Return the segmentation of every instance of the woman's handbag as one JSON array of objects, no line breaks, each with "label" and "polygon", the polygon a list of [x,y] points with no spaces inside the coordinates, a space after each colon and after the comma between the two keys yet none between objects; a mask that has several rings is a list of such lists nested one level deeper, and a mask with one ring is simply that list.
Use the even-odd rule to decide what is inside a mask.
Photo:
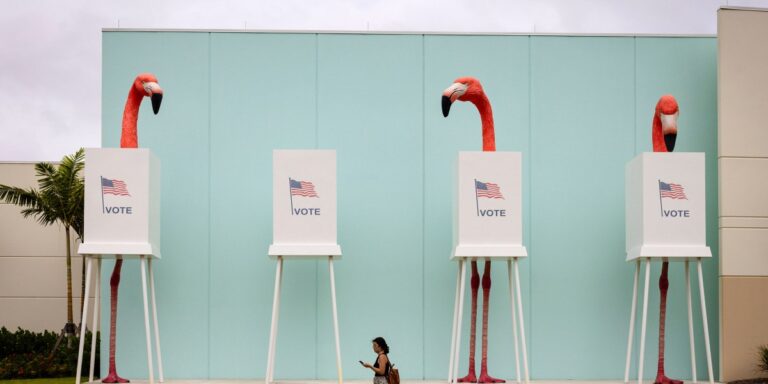
[{"label": "woman's handbag", "polygon": [[390,367],[387,377],[388,381],[388,384],[400,384],[400,378],[398,369],[390,362],[387,363],[391,366]]}]

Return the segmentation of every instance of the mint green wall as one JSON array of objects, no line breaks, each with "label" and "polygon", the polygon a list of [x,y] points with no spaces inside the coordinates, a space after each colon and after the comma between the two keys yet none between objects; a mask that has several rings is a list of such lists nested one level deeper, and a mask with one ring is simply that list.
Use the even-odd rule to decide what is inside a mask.
[{"label": "mint green wall", "polygon": [[[448,119],[440,115],[440,94],[457,76],[474,75],[481,80],[494,108],[498,150],[523,152],[524,238],[531,257],[521,263],[526,327],[532,379],[615,379],[623,377],[633,266],[624,262],[624,164],[638,153],[651,150],[650,127],[655,102],[662,93],[674,93],[682,107],[677,150],[707,152],[708,242],[716,257],[704,263],[709,322],[715,361],[718,348],[716,105],[716,39],[704,38],[301,34],[134,32],[103,33],[103,146],[118,147],[123,104],[132,80],[139,72],[154,72],[165,90],[162,110],[155,117],[144,104],[139,120],[139,145],[152,149],[162,161],[162,260],[156,263],[157,290],[165,373],[167,378],[262,378],[265,372],[275,267],[265,254],[271,239],[271,152],[277,148],[337,149],[339,194],[339,240],[345,256],[335,267],[345,379],[369,378],[369,371],[359,367],[357,360],[373,360],[369,340],[383,335],[392,346],[392,358],[406,379],[444,379],[447,375],[456,265],[448,261],[452,242],[452,176],[457,150],[480,150],[479,116],[472,104],[455,104]],[[275,377],[287,379],[332,379],[336,374],[327,262],[286,262]],[[125,263],[120,293],[118,349],[118,373],[129,378],[147,378],[138,262]],[[506,264],[493,264],[488,363],[493,376],[515,377]],[[690,378],[682,263],[671,266],[667,343],[667,369],[670,376]],[[658,318],[658,266],[653,267],[645,373],[654,377]],[[706,375],[700,312],[695,308],[698,378]],[[469,316],[465,317],[460,373],[467,371]],[[104,262],[102,292],[106,293],[113,262]],[[102,327],[108,326],[108,297],[104,296]],[[106,369],[107,337],[102,338],[103,373]]]}]

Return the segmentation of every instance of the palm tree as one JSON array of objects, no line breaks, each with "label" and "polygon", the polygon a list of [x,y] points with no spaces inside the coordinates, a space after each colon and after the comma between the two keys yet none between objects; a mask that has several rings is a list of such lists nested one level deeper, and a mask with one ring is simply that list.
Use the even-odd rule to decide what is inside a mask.
[{"label": "palm tree", "polygon": [[74,230],[78,237],[82,239],[83,233],[84,182],[80,174],[84,167],[84,151],[81,147],[75,154],[63,157],[59,167],[47,162],[42,162],[35,165],[36,174],[38,178],[39,190],[33,188],[25,189],[0,184],[0,201],[23,207],[21,213],[25,218],[32,216],[41,224],[45,226],[58,223],[65,227],[66,240],[67,292],[67,322],[64,328],[64,333],[68,336],[75,336],[75,326],[73,320],[70,229]]}]

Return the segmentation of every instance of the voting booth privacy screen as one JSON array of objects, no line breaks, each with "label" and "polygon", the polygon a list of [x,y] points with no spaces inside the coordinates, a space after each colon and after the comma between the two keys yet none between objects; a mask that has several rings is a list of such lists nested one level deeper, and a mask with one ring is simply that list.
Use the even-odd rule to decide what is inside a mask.
[{"label": "voting booth privacy screen", "polygon": [[268,253],[272,256],[303,255],[340,255],[340,250],[337,244],[336,151],[332,150],[274,150],[273,155],[273,242]]},{"label": "voting booth privacy screen", "polygon": [[78,251],[82,254],[117,254],[150,255],[160,258],[160,162],[148,149],[88,148],[85,155],[85,203],[84,212],[85,226],[84,241]]},{"label": "voting booth privacy screen", "polygon": [[706,245],[706,203],[704,157],[704,153],[642,153],[628,163],[626,169],[626,243],[627,261],[640,257],[709,257],[712,253]]},{"label": "voting booth privacy screen", "polygon": [[469,152],[463,151],[458,153],[454,211],[454,256],[527,256],[522,242],[521,154],[516,152]]}]

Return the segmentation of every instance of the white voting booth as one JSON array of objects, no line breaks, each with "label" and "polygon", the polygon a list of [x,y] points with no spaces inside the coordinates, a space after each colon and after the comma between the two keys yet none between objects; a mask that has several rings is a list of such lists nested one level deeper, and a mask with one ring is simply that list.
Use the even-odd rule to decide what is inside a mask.
[{"label": "white voting booth", "polygon": [[338,380],[342,382],[342,374],[333,260],[341,258],[341,249],[337,241],[336,152],[332,150],[273,150],[273,241],[268,250],[269,257],[277,260],[277,264],[268,356],[265,383],[269,384],[274,381],[275,352],[279,313],[283,260],[319,259],[328,259],[329,267],[331,296],[336,352]]},{"label": "white voting booth", "polygon": [[462,324],[462,320],[467,261],[507,261],[515,350],[517,381],[520,382],[520,367],[518,343],[518,320],[526,382],[529,378],[519,277],[518,259],[527,256],[527,252],[522,243],[522,205],[521,168],[522,157],[520,152],[459,152],[458,157],[454,215],[454,251],[451,259],[458,262],[458,270],[453,322],[448,382],[453,383],[457,378]]},{"label": "white voting booth", "polygon": [[[105,258],[136,259],[140,261],[149,379],[149,383],[154,383],[147,287],[147,269],[149,276],[149,283],[157,360],[160,382],[164,382],[152,265],[152,259],[160,259],[160,164],[157,158],[147,149],[92,148],[85,151],[85,201],[84,214],[85,226],[84,241],[77,252],[86,258],[86,275],[85,296],[88,298],[94,261],[96,265],[95,277],[95,295],[93,315],[93,334],[97,333],[100,298],[100,280],[101,260]],[[76,383],[80,383],[82,361],[85,338],[80,338]],[[92,337],[89,381],[93,381],[96,337]],[[83,306],[82,327],[85,330],[88,311],[88,299]]]},{"label": "white voting booth", "polygon": [[711,251],[706,245],[705,153],[642,153],[626,164],[626,250],[628,262],[636,262],[624,381],[628,383],[636,312],[638,280],[641,261],[645,260],[645,280],[638,366],[638,383],[642,382],[650,272],[650,261],[684,261],[685,273],[693,382],[697,382],[696,375],[689,262],[697,261],[702,317],[710,383],[714,383],[705,301],[701,259],[711,257]]}]

